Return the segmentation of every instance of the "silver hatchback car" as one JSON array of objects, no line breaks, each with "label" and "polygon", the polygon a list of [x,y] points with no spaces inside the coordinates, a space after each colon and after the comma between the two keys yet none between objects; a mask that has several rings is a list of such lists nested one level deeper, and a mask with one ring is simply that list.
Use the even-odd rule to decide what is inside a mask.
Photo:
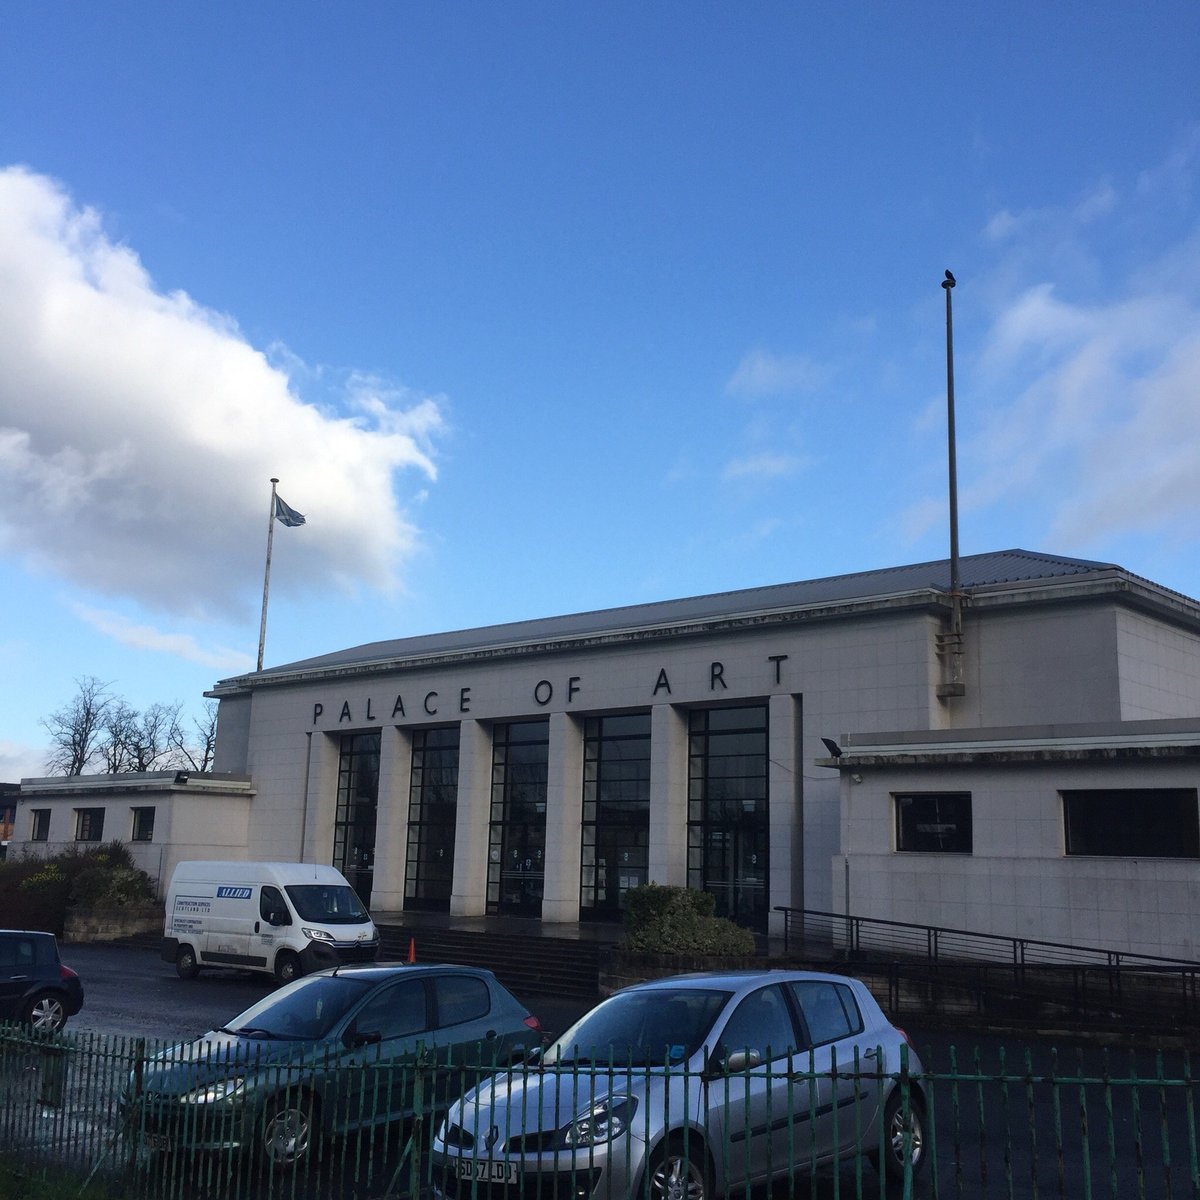
[{"label": "silver hatchback car", "polygon": [[798,1176],[863,1157],[894,1179],[919,1170],[925,1157],[925,1105],[921,1061],[860,980],[799,970],[694,974],[653,981],[622,990],[601,1003],[531,1061],[490,1077],[453,1104],[432,1141],[434,1192],[448,1200],[539,1194],[581,1200],[647,1196],[654,1200],[703,1200],[790,1175]]}]

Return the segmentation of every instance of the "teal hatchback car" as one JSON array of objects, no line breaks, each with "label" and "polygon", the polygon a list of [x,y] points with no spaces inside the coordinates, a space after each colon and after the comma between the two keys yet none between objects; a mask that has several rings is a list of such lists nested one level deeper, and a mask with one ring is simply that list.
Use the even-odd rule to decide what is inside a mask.
[{"label": "teal hatchback car", "polygon": [[541,1024],[486,970],[451,965],[379,964],[340,967],[298,979],[262,999],[218,1030],[154,1056],[133,1073],[125,1092],[127,1128],[144,1149],[161,1151],[253,1149],[273,1168],[295,1167],[311,1155],[322,1137],[405,1120],[413,1115],[417,1058],[437,1068],[423,1073],[422,1111],[445,1107],[461,1092],[462,1070],[513,1064],[541,1043]]}]

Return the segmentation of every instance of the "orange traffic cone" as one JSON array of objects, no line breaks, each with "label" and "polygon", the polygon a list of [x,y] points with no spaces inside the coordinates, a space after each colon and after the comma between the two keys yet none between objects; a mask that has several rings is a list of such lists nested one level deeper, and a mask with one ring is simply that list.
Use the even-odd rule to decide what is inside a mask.
[{"label": "orange traffic cone", "polygon": [[415,938],[410,938],[407,960],[408,963],[415,963],[416,959]]}]

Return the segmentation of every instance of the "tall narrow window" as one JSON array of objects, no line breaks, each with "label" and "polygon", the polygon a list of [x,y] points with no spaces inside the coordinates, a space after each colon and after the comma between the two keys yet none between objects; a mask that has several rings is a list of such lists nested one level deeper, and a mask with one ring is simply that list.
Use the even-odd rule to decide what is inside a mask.
[{"label": "tall narrow window", "polygon": [[333,865],[339,868],[354,888],[364,905],[369,906],[373,877],[378,796],[381,735],[375,732],[343,735],[340,740],[338,792],[335,821]]},{"label": "tall narrow window", "polygon": [[153,840],[155,820],[155,807],[134,807],[132,811],[132,827],[131,840],[136,842]]},{"label": "tall narrow window", "polygon": [[487,903],[487,912],[540,916],[543,892],[549,740],[549,722],[545,719],[498,725],[494,728]]},{"label": "tall narrow window", "polygon": [[692,711],[690,723],[688,827],[688,884],[693,888],[709,891],[716,897],[718,913],[754,930],[765,931],[768,911],[768,862],[769,826],[767,756],[768,713],[765,705]]},{"label": "tall narrow window", "polygon": [[104,808],[87,808],[76,810],[76,840],[83,842],[97,842],[103,839],[104,818],[105,814]]},{"label": "tall narrow window", "polygon": [[459,758],[459,726],[419,730],[413,732],[405,890],[405,909],[448,912],[452,893]]},{"label": "tall narrow window", "polygon": [[1144,788],[1136,789],[1062,790],[1066,853],[1072,855],[1154,858],[1200,858],[1200,814],[1197,803],[1197,790],[1193,788]]},{"label": "tall narrow window", "polygon": [[627,891],[648,882],[648,861],[650,780],[650,717],[649,713],[591,717],[585,724],[581,867],[580,914],[584,920],[620,920]]},{"label": "tall narrow window", "polygon": [[51,813],[49,809],[33,809],[31,813],[31,824],[30,841],[47,841],[49,836],[50,820]]}]

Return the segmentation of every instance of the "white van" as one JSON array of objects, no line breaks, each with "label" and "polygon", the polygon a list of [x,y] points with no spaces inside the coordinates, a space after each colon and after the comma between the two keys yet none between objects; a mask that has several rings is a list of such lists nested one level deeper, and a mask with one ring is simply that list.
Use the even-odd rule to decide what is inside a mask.
[{"label": "white van", "polygon": [[174,963],[180,978],[194,978],[202,967],[236,968],[271,973],[282,983],[303,974],[339,964],[375,961],[379,947],[379,934],[369,914],[343,875],[332,866],[296,863],[182,861],[175,867],[166,896],[164,938],[160,957]]}]

